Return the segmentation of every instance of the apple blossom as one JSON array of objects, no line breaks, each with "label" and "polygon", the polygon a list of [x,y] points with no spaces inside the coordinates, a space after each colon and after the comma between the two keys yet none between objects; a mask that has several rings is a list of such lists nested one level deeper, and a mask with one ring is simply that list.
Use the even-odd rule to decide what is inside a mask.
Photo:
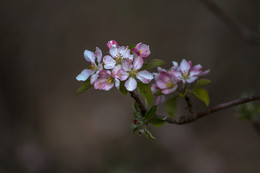
[{"label": "apple blossom", "polygon": [[141,82],[146,84],[150,82],[153,78],[153,75],[149,72],[145,70],[139,71],[143,65],[143,58],[139,56],[134,59],[135,60],[127,59],[123,61],[122,62],[122,69],[118,71],[120,80],[123,81],[127,79],[129,79],[125,82],[125,86],[128,91],[132,91],[136,89],[137,85],[137,82],[135,78],[139,79]]},{"label": "apple blossom", "polygon": [[130,49],[127,48],[129,47],[120,46],[118,47],[111,47],[109,51],[110,55],[108,55],[104,56],[103,60],[104,64],[104,68],[107,69],[113,69],[116,65],[121,64],[122,60],[127,59],[133,59],[133,55],[130,54]]},{"label": "apple blossom", "polygon": [[176,76],[178,80],[182,81],[184,83],[192,83],[200,77],[200,76],[208,74],[210,70],[202,71],[202,66],[200,64],[193,67],[191,61],[187,62],[184,58],[178,67],[178,62],[173,61],[173,65],[171,69],[171,73],[175,75]]},{"label": "apple blossom", "polygon": [[75,78],[79,81],[86,81],[91,75],[91,79],[90,81],[92,85],[98,77],[98,74],[101,69],[102,69],[102,65],[101,61],[102,57],[102,52],[97,46],[96,49],[95,53],[91,52],[93,51],[85,50],[84,53],[85,60],[91,63],[90,67],[87,69],[85,69]]},{"label": "apple blossom", "polygon": [[138,56],[140,56],[144,58],[148,57],[151,53],[148,45],[146,45],[142,43],[139,43],[136,45],[137,46],[132,49],[133,53],[137,55]]},{"label": "apple blossom", "polygon": [[118,45],[118,43],[114,40],[110,40],[112,41],[108,41],[107,46],[109,50],[111,47],[117,47]]}]

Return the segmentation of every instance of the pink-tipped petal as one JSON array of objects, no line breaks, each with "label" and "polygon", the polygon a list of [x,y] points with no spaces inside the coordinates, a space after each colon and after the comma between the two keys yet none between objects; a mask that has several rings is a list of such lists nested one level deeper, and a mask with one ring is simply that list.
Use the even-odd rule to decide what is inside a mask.
[{"label": "pink-tipped petal", "polygon": [[161,80],[157,80],[159,81],[156,81],[157,85],[160,89],[166,89],[167,87],[167,85],[168,83]]},{"label": "pink-tipped petal", "polygon": [[122,61],[122,69],[125,71],[130,71],[133,66],[132,63],[133,61],[129,59],[126,59]]},{"label": "pink-tipped petal", "polygon": [[135,79],[131,77],[125,82],[125,86],[128,91],[132,91],[136,89],[137,85],[137,83]]},{"label": "pink-tipped petal", "polygon": [[117,74],[118,78],[122,81],[124,81],[129,77],[129,73],[126,72],[122,69],[120,69]]},{"label": "pink-tipped petal", "polygon": [[86,60],[87,61],[93,63],[95,63],[95,55],[92,51],[86,50],[84,52],[84,56]]},{"label": "pink-tipped petal", "polygon": [[79,81],[86,81],[89,77],[89,76],[93,74],[93,71],[92,71],[88,69],[85,69],[75,78]]},{"label": "pink-tipped petal", "polygon": [[166,95],[172,93],[177,89],[177,85],[174,87],[169,89],[165,89],[161,91],[162,93]]},{"label": "pink-tipped petal", "polygon": [[102,90],[108,91],[109,90],[112,88],[113,88],[114,84],[115,83],[105,83],[102,88]]},{"label": "pink-tipped petal", "polygon": [[138,79],[142,82],[146,84],[150,82],[153,78],[153,75],[149,72],[145,70],[141,71],[136,74],[137,79]]},{"label": "pink-tipped petal", "polygon": [[115,66],[112,70],[112,75],[113,77],[117,77],[118,76],[118,72],[121,68],[122,69],[121,65],[119,65]]},{"label": "pink-tipped petal", "polygon": [[202,76],[208,74],[210,71],[210,69],[209,69],[205,71],[200,74],[200,76]]},{"label": "pink-tipped petal", "polygon": [[102,52],[97,46],[96,48],[95,55],[97,57],[98,65],[101,61],[102,57]]},{"label": "pink-tipped petal", "polygon": [[103,61],[105,65],[104,66],[105,69],[113,69],[115,66],[116,62],[111,56],[107,55],[103,57]]},{"label": "pink-tipped petal", "polygon": [[100,70],[98,74],[99,76],[99,77],[103,78],[107,78],[107,77],[111,76],[111,71],[107,70]]},{"label": "pink-tipped petal", "polygon": [[112,48],[113,47],[117,47],[118,45],[118,43],[114,40],[112,40],[108,42],[107,45],[108,49]]},{"label": "pink-tipped petal", "polygon": [[104,86],[104,85],[107,81],[107,79],[105,78],[101,78],[97,79],[94,83],[94,88],[97,89],[101,90]]},{"label": "pink-tipped petal", "polygon": [[139,56],[137,58],[136,56],[133,62],[133,67],[135,70],[139,70],[143,65],[143,58]]}]

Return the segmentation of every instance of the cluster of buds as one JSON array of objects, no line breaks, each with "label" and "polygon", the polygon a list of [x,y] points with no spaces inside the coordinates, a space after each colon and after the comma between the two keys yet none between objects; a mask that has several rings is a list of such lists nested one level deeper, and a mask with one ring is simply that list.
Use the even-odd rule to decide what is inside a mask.
[{"label": "cluster of buds", "polygon": [[134,91],[137,86],[137,80],[138,80],[145,84],[149,83],[154,77],[150,72],[141,69],[144,63],[144,59],[148,57],[151,53],[148,45],[142,43],[138,43],[134,48],[130,49],[126,46],[119,46],[117,42],[111,39],[107,44],[109,51],[109,55],[102,56],[102,52],[97,46],[95,53],[91,51],[87,50],[84,51],[84,56],[87,62],[91,63],[88,69],[85,69],[75,78],[79,81],[85,81],[90,78],[90,84],[94,86],[95,89],[104,90],[108,91],[115,86],[118,90],[120,86],[120,82],[124,82],[124,85],[127,91]]},{"label": "cluster of buds", "polygon": [[158,104],[164,101],[165,99],[165,95],[171,94],[172,93],[177,90],[179,84],[183,84],[182,85],[180,85],[185,87],[189,84],[193,83],[194,82],[201,76],[208,74],[210,70],[203,71],[201,66],[200,64],[193,66],[191,61],[187,62],[184,58],[180,64],[180,66],[177,62],[173,61],[172,63],[174,65],[168,70],[158,67],[158,73],[154,73],[155,83],[152,84],[151,89],[153,93],[153,94],[158,93],[160,93],[156,100],[156,104]]}]

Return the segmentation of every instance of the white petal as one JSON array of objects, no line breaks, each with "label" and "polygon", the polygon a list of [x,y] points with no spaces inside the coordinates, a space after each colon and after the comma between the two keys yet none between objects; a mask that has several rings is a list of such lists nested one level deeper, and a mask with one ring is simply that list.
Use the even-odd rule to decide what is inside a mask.
[{"label": "white petal", "polygon": [[125,82],[125,86],[128,91],[132,91],[136,89],[137,85],[137,83],[135,79],[131,77]]},{"label": "white petal", "polygon": [[86,60],[87,61],[93,63],[95,63],[95,55],[92,51],[86,50],[84,52],[84,56]]},{"label": "white petal", "polygon": [[107,55],[108,56],[104,56],[103,61],[105,65],[104,66],[105,69],[113,69],[115,66],[116,62],[111,56]]},{"label": "white petal", "polygon": [[183,59],[180,65],[180,69],[182,72],[186,72],[186,73],[190,70],[190,66],[188,62],[184,59]]},{"label": "white petal", "polygon": [[102,57],[102,52],[97,46],[96,48],[95,55],[97,57],[98,65],[101,61]]},{"label": "white petal", "polygon": [[120,81],[116,78],[115,79],[115,86],[118,90],[120,86]]},{"label": "white petal", "polygon": [[117,56],[118,52],[118,51],[117,47],[111,47],[109,50],[110,55],[114,58]]},{"label": "white petal", "polygon": [[92,71],[88,69],[85,69],[75,78],[79,81],[86,81],[89,77],[89,76],[93,74],[93,71]]},{"label": "white petal", "polygon": [[135,58],[133,64],[133,66],[135,70],[139,70],[143,65],[143,58],[139,56]]},{"label": "white petal", "polygon": [[98,72],[94,74],[91,76],[90,84],[91,83],[92,84],[96,81],[99,76],[98,77]]},{"label": "white petal", "polygon": [[150,82],[153,78],[153,75],[149,72],[145,70],[141,71],[136,74],[137,79],[138,79],[142,82],[146,84]]}]

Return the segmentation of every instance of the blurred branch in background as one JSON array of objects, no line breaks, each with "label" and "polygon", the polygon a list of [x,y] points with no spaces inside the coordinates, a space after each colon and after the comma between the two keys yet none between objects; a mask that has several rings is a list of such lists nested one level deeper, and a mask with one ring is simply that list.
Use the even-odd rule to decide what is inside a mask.
[{"label": "blurred branch in background", "polygon": [[259,31],[255,32],[252,31],[242,24],[236,19],[225,11],[217,4],[211,0],[197,0],[199,1],[218,18],[225,24],[233,31],[250,44],[252,45],[256,45],[259,44],[260,39],[260,35]]}]

